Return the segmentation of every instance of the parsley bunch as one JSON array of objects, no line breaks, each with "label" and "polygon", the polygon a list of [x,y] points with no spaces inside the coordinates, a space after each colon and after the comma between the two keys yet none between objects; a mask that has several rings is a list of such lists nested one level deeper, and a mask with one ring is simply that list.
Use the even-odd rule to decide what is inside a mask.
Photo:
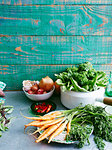
[{"label": "parsley bunch", "polygon": [[72,110],[68,110],[71,111],[73,113],[72,111],[75,111],[74,116],[72,119],[71,124],[71,128],[69,133],[66,137],[66,141],[67,140],[79,141],[78,146],[80,148],[84,146],[86,142],[89,144],[89,137],[93,131],[94,137],[95,135],[94,140],[99,150],[104,150],[105,145],[103,141],[104,140],[111,142],[112,142],[112,115],[108,114],[105,110],[106,109],[99,106],[94,106],[89,104],[84,107],[79,106]]}]

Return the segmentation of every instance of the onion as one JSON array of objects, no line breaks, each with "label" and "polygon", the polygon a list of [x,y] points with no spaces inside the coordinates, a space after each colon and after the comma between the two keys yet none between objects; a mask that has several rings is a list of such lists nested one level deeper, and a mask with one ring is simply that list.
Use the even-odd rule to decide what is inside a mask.
[{"label": "onion", "polygon": [[23,82],[23,86],[25,90],[26,91],[30,90],[33,85],[34,85],[35,81],[25,80]]},{"label": "onion", "polygon": [[52,79],[50,77],[46,76],[44,79],[43,77],[39,84],[39,88],[45,89],[43,90],[45,91],[50,91],[53,87],[54,83]]}]

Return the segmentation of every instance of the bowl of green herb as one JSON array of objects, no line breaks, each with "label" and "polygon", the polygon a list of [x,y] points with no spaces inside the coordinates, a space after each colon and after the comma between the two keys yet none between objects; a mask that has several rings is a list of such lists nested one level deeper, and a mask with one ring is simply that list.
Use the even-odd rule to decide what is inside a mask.
[{"label": "bowl of green herb", "polygon": [[97,71],[95,70],[90,62],[84,62],[86,63],[79,64],[78,67],[72,67],[65,69],[67,70],[59,74],[55,74],[55,75],[57,78],[56,83],[61,86],[61,101],[64,106],[70,109],[71,109],[78,106],[81,102],[82,106],[84,106],[88,104],[94,104],[96,98],[100,97],[100,98],[104,96],[105,88],[108,82],[108,79],[105,72],[101,71]]}]

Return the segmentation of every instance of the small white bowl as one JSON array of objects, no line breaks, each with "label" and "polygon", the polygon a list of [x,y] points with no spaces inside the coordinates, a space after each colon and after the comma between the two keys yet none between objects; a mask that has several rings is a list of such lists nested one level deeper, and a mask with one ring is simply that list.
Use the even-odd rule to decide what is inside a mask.
[{"label": "small white bowl", "polygon": [[96,99],[99,98],[105,97],[104,96],[105,89],[103,88],[101,88],[95,91],[89,92],[83,92],[67,91],[63,92],[61,89],[61,101],[64,106],[70,109],[72,109],[76,107],[81,103],[83,107],[84,106],[88,104],[94,104]]},{"label": "small white bowl", "polygon": [[55,89],[55,86],[53,86],[53,89],[49,92],[45,94],[30,94],[24,90],[24,86],[23,89],[23,90],[26,96],[30,99],[34,101],[45,100],[46,100],[51,97]]}]

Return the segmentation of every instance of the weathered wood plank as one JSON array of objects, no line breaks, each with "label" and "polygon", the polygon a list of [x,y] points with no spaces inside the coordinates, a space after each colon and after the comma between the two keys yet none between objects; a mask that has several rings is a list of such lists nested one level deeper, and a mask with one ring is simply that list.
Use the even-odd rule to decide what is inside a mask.
[{"label": "weathered wood plank", "polygon": [[37,4],[44,4],[48,5],[53,4],[112,4],[112,1],[110,0],[0,0],[0,4],[16,5],[21,5],[34,4],[32,5]]},{"label": "weathered wood plank", "polygon": [[22,64],[31,65],[36,64],[34,65],[45,64],[75,64],[80,63],[85,61],[89,61],[95,64],[112,64],[112,36],[105,36],[107,37],[99,36],[67,36],[69,37],[63,36],[31,36],[19,37],[11,36],[13,37],[8,36],[10,37],[0,37],[0,64],[3,65],[5,64],[10,65],[18,65]]},{"label": "weathered wood plank", "polygon": [[[7,88],[5,89],[10,90],[21,90],[22,86],[22,81],[27,79],[34,80],[39,80],[43,77],[47,76],[47,75],[54,79],[54,74],[57,73],[64,71],[67,67],[70,67],[70,65],[56,65],[58,66],[54,65],[50,66],[44,65],[39,66],[37,65],[0,65],[0,80],[6,83],[7,84]],[[106,72],[108,76],[110,70],[112,70],[112,65],[94,65],[94,68],[97,70],[102,70]]]},{"label": "weathered wood plank", "polygon": [[112,35],[112,5],[104,6],[106,5],[91,5],[85,5],[87,6],[81,5],[51,5],[45,6],[47,5],[26,6],[16,6],[4,5],[0,5],[0,34],[7,35]]}]

